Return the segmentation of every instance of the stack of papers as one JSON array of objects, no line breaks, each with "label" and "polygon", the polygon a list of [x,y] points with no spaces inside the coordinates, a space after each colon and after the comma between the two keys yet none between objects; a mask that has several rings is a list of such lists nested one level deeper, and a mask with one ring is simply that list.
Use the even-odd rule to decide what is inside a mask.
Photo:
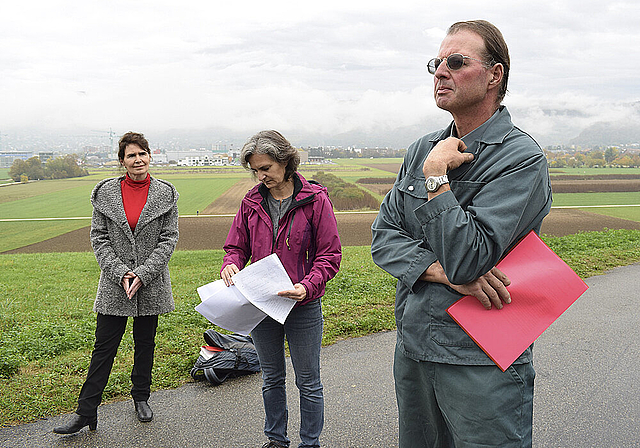
[{"label": "stack of papers", "polygon": [[496,266],[510,278],[511,284],[507,287],[512,301],[499,310],[495,306],[489,310],[485,309],[475,297],[465,296],[449,307],[447,312],[494,362],[504,371],[567,309],[589,288],[572,269],[549,248],[533,231],[526,236]]},{"label": "stack of papers", "polygon": [[295,289],[281,262],[275,253],[271,255],[251,264],[233,276],[234,285],[227,287],[222,279],[200,286],[197,290],[202,302],[194,308],[212,323],[227,330],[247,336],[267,315],[283,325],[296,300],[276,295],[278,292]]}]

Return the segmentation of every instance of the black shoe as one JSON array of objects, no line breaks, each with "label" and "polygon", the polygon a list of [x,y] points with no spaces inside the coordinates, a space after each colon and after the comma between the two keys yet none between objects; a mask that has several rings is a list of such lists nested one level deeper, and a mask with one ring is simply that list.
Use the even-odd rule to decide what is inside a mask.
[{"label": "black shoe", "polygon": [[82,416],[74,413],[74,416],[66,425],[54,428],[52,432],[59,434],[72,434],[77,432],[81,429],[88,425],[90,430],[95,430],[97,426],[97,416],[91,417]]},{"label": "black shoe", "polygon": [[288,448],[288,445],[285,445],[279,442],[274,440],[270,440],[270,441],[266,443],[261,447],[264,448]]},{"label": "black shoe", "polygon": [[153,412],[146,401],[134,401],[135,408],[137,415],[139,421],[144,422],[150,422],[153,418]]}]

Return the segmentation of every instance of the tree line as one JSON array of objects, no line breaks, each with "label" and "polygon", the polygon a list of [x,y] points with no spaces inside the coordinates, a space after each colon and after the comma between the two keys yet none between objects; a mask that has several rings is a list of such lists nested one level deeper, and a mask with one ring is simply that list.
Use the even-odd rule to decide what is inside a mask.
[{"label": "tree line", "polygon": [[49,158],[44,164],[38,156],[34,156],[26,160],[16,159],[13,163],[9,171],[9,176],[16,182],[26,182],[30,180],[59,179],[85,176],[89,175],[88,171],[78,166],[75,156],[71,155],[66,155],[62,157]]},{"label": "tree line", "polygon": [[553,151],[545,150],[545,154],[551,168],[578,167],[640,167],[640,152],[625,151],[621,150],[616,147],[607,147],[606,149],[594,148],[594,149],[579,151]]}]

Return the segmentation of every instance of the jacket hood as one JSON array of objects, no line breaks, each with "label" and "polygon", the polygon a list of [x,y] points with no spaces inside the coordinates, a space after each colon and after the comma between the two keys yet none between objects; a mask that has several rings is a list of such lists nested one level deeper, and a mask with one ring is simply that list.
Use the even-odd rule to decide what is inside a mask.
[{"label": "jacket hood", "polygon": [[[122,199],[121,182],[124,178],[124,175],[116,178],[111,178],[100,181],[94,188],[91,195],[91,203],[95,210],[103,214],[115,222],[128,226]],[[152,177],[151,176],[147,201],[139,218],[137,228],[142,227],[147,223],[166,213],[177,204],[179,194],[171,183]]]},{"label": "jacket hood", "polygon": [[[299,173],[295,172],[293,175],[294,185],[293,202],[292,207],[301,202],[305,202],[312,199],[318,193],[323,191],[328,194],[326,187],[316,183],[312,183],[308,181]],[[249,191],[243,200],[256,205],[260,204],[266,199],[269,192],[268,188],[261,183],[259,183]]]}]

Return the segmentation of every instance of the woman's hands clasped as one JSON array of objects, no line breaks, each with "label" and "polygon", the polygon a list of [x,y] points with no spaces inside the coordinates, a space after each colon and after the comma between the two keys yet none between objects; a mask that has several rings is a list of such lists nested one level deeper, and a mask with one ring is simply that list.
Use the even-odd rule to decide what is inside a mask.
[{"label": "woman's hands clasped", "polygon": [[140,279],[136,274],[129,270],[124,276],[122,280],[122,285],[129,300],[133,297],[133,296],[142,285],[142,281]]}]

